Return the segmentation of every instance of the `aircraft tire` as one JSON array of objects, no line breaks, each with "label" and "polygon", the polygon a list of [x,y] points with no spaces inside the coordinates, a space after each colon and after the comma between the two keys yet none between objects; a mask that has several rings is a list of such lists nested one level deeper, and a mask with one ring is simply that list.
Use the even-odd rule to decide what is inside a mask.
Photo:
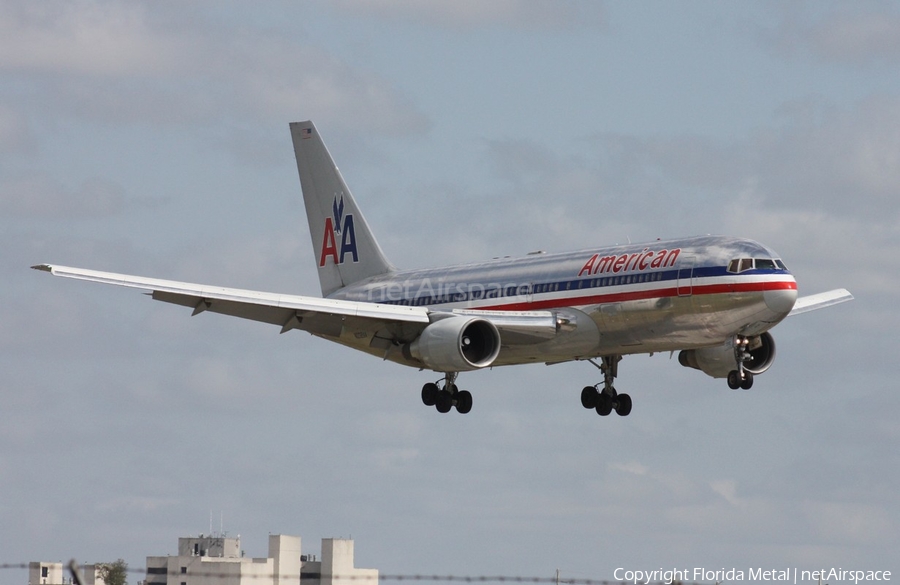
[{"label": "aircraft tire", "polygon": [[598,398],[598,394],[597,389],[591,386],[587,386],[583,388],[581,395],[581,402],[583,407],[587,409],[592,409],[596,408]]},{"label": "aircraft tire", "polygon": [[472,408],[473,400],[471,393],[468,391],[462,390],[464,391],[459,391],[456,397],[457,402],[456,407],[458,413],[462,414],[466,414],[470,412]]},{"label": "aircraft tire", "polygon": [[618,395],[617,399],[617,403],[615,408],[616,412],[619,416],[628,416],[632,409],[632,401],[630,395],[624,393]]},{"label": "aircraft tire", "polygon": [[597,413],[601,416],[608,416],[612,411],[613,407],[613,403],[612,399],[608,394],[604,393],[599,393],[596,408]]},{"label": "aircraft tire", "polygon": [[447,390],[445,389],[438,392],[436,399],[435,406],[438,412],[443,413],[447,413],[451,410],[452,406],[453,399],[452,394]]},{"label": "aircraft tire", "polygon": [[740,383],[740,388],[745,390],[749,390],[752,386],[754,381],[753,375],[747,372],[744,378]]},{"label": "aircraft tire", "polygon": [[733,389],[739,389],[742,382],[739,371],[733,370],[727,375],[727,381],[729,388]]},{"label": "aircraft tire", "polygon": [[437,396],[439,389],[437,385],[433,383],[427,383],[422,387],[422,391],[421,395],[423,403],[427,406],[433,406],[436,404]]}]

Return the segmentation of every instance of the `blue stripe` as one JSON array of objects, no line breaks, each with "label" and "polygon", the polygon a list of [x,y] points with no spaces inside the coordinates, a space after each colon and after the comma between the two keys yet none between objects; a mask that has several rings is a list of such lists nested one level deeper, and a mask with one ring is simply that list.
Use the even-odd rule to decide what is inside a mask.
[{"label": "blue stripe", "polygon": [[[590,278],[577,278],[558,281],[541,282],[533,284],[529,283],[497,289],[471,292],[454,292],[436,296],[429,295],[405,298],[398,300],[374,300],[383,304],[395,305],[430,306],[453,303],[460,303],[488,299],[495,299],[526,295],[536,295],[554,292],[563,292],[577,290],[585,291],[625,285],[676,281],[680,278],[684,280],[737,275],[727,271],[725,266],[685,268],[672,270]],[[788,270],[772,269],[756,269],[741,272],[740,276],[783,274],[790,274]],[[477,287],[480,283],[471,283]]]}]

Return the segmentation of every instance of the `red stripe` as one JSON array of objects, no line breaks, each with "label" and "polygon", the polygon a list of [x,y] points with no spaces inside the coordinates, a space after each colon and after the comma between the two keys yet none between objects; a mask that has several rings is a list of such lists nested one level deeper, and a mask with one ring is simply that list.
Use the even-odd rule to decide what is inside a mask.
[{"label": "red stripe", "polygon": [[753,292],[762,292],[780,290],[797,290],[796,281],[780,281],[775,282],[737,283],[687,286],[608,294],[579,297],[559,298],[529,302],[523,302],[474,308],[484,310],[495,310],[522,311],[587,305],[662,298],[679,296],[677,291],[690,288],[692,292],[689,296]]}]

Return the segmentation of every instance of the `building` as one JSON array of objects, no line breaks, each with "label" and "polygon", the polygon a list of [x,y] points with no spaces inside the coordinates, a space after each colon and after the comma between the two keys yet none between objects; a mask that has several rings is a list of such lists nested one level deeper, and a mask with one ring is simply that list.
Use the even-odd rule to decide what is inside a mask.
[{"label": "building", "polygon": [[[74,582],[68,570],[61,562],[31,562],[29,565],[29,574],[28,585],[70,585]],[[106,585],[98,571],[100,565],[85,565],[80,567],[82,578],[84,585]]]},{"label": "building", "polygon": [[64,583],[63,563],[55,562],[29,562],[29,572],[28,585],[60,585]]},{"label": "building", "polygon": [[377,585],[378,571],[374,569],[358,569],[354,567],[354,541],[347,539],[321,539],[321,561],[314,556],[301,554],[301,537],[285,535],[270,535],[267,558],[248,558],[243,555],[239,538],[200,535],[199,537],[178,538],[178,556],[147,556],[146,585],[301,585],[359,585]]}]

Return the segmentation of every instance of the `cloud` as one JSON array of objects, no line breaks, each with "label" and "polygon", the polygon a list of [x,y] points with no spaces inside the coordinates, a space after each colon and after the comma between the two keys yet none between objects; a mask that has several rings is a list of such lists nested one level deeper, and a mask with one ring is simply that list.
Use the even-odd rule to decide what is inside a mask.
[{"label": "cloud", "polygon": [[711,482],[710,486],[712,490],[730,504],[734,506],[741,506],[746,505],[746,501],[740,498],[736,495],[737,489],[737,482],[734,480],[717,480]]},{"label": "cloud", "polygon": [[824,62],[847,66],[882,64],[893,65],[900,56],[900,14],[889,8],[890,4],[856,3],[852,6],[840,3],[824,10],[816,3],[816,11],[808,13],[790,6],[779,24],[764,35],[768,44],[779,48],[783,53],[790,55],[800,52],[807,53]]},{"label": "cloud", "polygon": [[252,127],[301,118],[321,119],[339,128],[352,128],[402,134],[423,132],[429,125],[424,115],[388,81],[345,62],[307,40],[276,31],[206,23],[202,26],[189,17],[192,9],[184,6],[172,12],[173,5],[135,5],[126,3],[82,1],[52,8],[41,4],[0,3],[0,68],[30,94],[31,103],[51,120],[70,114],[92,123],[110,125],[125,123],[150,125],[207,126],[226,118],[239,127]]},{"label": "cloud", "polygon": [[146,10],[138,4],[92,1],[79,1],[60,5],[8,2],[0,3],[0,70],[30,70],[60,74],[120,75],[141,71],[144,75],[164,72],[177,65],[179,55],[186,47],[183,41],[150,29]]},{"label": "cloud", "polygon": [[[215,254],[194,254],[194,247],[199,243],[191,241],[177,251],[177,260],[167,267],[171,278],[192,279],[204,282],[216,282],[223,286],[258,288],[264,285],[274,291],[291,292],[298,285],[295,270],[299,267],[312,266],[312,252],[308,237],[299,231],[290,233],[276,232],[248,237],[236,238],[233,234],[223,233],[205,240],[204,245],[216,250]],[[318,284],[309,283],[312,288],[307,293],[318,294]]]},{"label": "cloud", "polygon": [[95,503],[94,508],[97,512],[104,513],[121,513],[125,512],[152,513],[157,513],[164,508],[170,508],[180,503],[175,498],[165,498],[128,495],[130,496],[120,496]]},{"label": "cloud", "polygon": [[896,531],[892,525],[889,514],[883,508],[872,505],[845,501],[841,502],[825,502],[807,501],[802,504],[802,510],[811,526],[812,531],[821,540],[828,543],[868,545],[897,537]]},{"label": "cloud", "polygon": [[647,466],[635,461],[633,461],[626,463],[610,463],[608,468],[637,475],[646,475],[650,469]]},{"label": "cloud", "polygon": [[839,109],[810,101],[787,103],[781,110],[784,120],[780,127],[758,132],[745,144],[754,159],[753,176],[768,193],[767,198],[770,203],[784,207],[795,207],[816,202],[842,213],[868,217],[882,216],[885,211],[895,212],[894,195],[900,187],[900,97],[892,95],[873,95],[856,103],[852,108]]},{"label": "cloud", "polygon": [[[685,134],[663,137],[597,133],[573,140],[568,149],[553,148],[529,138],[494,140],[482,142],[484,167],[473,167],[467,175],[475,187],[455,183],[421,184],[408,188],[409,216],[416,217],[429,213],[454,218],[453,225],[466,225],[471,229],[448,231],[438,252],[448,255],[432,261],[470,261],[498,255],[518,255],[540,247],[555,252],[587,246],[709,233],[726,233],[758,239],[771,244],[791,243],[796,254],[817,255],[820,266],[827,260],[830,272],[839,261],[872,290],[891,286],[874,266],[897,264],[889,251],[898,245],[896,227],[900,215],[895,196],[900,190],[900,98],[882,93],[840,108],[812,101],[788,103],[772,113],[771,123],[742,136],[724,137]],[[876,244],[863,265],[846,243],[861,229],[869,233]],[[397,218],[396,233],[408,238],[408,218]],[[387,249],[405,247],[399,240]]]},{"label": "cloud", "polygon": [[702,202],[712,211],[729,209],[728,201],[751,189],[755,206],[783,210],[814,211],[893,225],[897,218],[896,194],[900,191],[900,97],[877,94],[842,109],[811,103],[791,103],[780,109],[772,125],[727,141],[703,136],[681,135],[666,138],[621,136],[613,134],[594,135],[589,151],[566,158],[541,150],[535,145],[492,144],[492,153],[497,162],[497,174],[514,182],[526,200],[541,198],[547,193],[565,194],[566,198],[584,203],[610,201],[619,219],[646,218],[671,221],[673,213]]},{"label": "cloud", "polygon": [[15,108],[0,103],[0,154],[13,154],[17,153],[30,154],[35,152],[37,142],[31,127],[27,122],[23,114]]},{"label": "cloud", "polygon": [[418,2],[414,0],[339,0],[332,3],[341,11],[357,16],[361,14],[386,19],[403,20],[426,24],[432,27],[458,29],[471,29],[487,27],[498,27],[522,29],[537,31],[554,31],[584,26],[601,26],[605,24],[604,8],[602,2],[588,2],[573,0],[497,0],[490,2],[475,0],[443,0],[435,2]]},{"label": "cloud", "polygon": [[75,189],[69,188],[43,174],[27,174],[0,183],[0,211],[7,217],[32,218],[36,217],[49,218],[68,218],[107,217],[120,214],[126,207],[125,191],[121,186],[111,181],[96,177],[85,180]]}]

